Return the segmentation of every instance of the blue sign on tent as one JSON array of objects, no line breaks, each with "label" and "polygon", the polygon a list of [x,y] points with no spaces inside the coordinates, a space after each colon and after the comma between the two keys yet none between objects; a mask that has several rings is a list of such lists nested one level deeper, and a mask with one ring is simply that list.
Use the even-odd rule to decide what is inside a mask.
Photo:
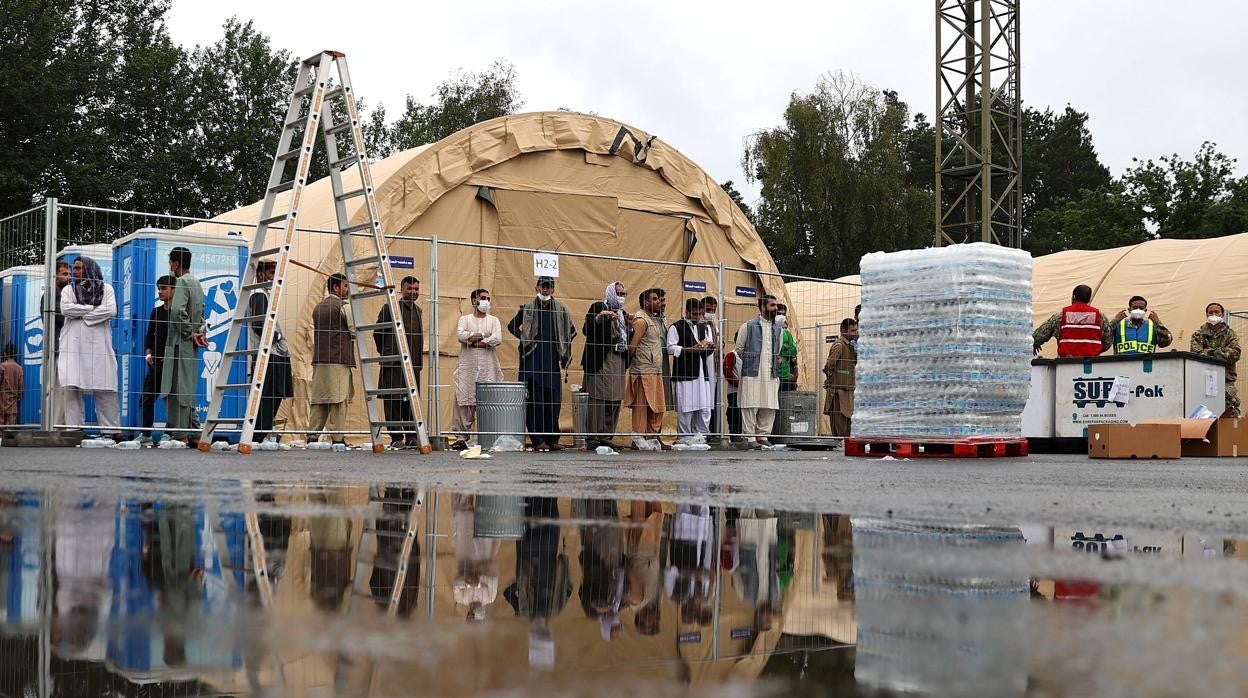
[{"label": "blue sign on tent", "polygon": [[736,286],[735,289],[735,295],[741,297],[746,297],[753,298],[757,297],[757,291],[754,287]]},{"label": "blue sign on tent", "polygon": [[685,644],[700,643],[702,639],[701,631],[696,631],[692,632],[678,634],[678,644]]},{"label": "blue sign on tent", "polygon": [[689,281],[687,280],[683,282],[683,290],[687,292],[706,292],[707,285],[706,282],[696,281]]},{"label": "blue sign on tent", "polygon": [[392,255],[389,257],[391,267],[398,269],[414,269],[414,257],[406,256],[398,256]]}]

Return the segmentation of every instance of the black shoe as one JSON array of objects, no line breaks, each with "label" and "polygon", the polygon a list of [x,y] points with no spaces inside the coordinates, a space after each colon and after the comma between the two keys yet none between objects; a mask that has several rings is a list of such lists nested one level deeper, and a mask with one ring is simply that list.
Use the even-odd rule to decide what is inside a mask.
[{"label": "black shoe", "polygon": [[466,442],[461,439],[453,442],[448,446],[449,450],[456,451],[462,451],[467,450],[468,447]]}]

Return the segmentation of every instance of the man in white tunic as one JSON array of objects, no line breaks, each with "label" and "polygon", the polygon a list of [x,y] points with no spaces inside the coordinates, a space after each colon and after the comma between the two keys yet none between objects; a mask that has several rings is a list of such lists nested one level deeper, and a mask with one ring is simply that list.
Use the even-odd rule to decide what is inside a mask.
[{"label": "man in white tunic", "polygon": [[781,350],[781,327],[775,320],[777,305],[774,296],[765,295],[758,298],[759,315],[740,327],[736,336],[736,350],[741,360],[738,401],[742,422],[742,430],[749,448],[759,448],[770,443],[767,437],[771,432],[779,401],[778,396],[780,386],[779,369]]},{"label": "man in white tunic", "polygon": [[683,442],[693,435],[705,435],[709,433],[709,422],[714,403],[714,347],[711,329],[703,322],[704,305],[702,299],[690,298],[685,302],[685,317],[673,324],[667,331],[666,344],[668,353],[673,357],[671,379],[678,409],[678,431]]},{"label": "man in white tunic", "polygon": [[116,299],[111,285],[104,282],[99,265],[89,257],[81,256],[74,262],[72,280],[61,291],[61,309],[65,322],[60,338],[57,359],[57,377],[65,396],[65,421],[72,427],[82,426],[85,420],[84,399],[88,394],[94,397],[98,422],[105,434],[114,436],[119,430],[118,365],[112,342],[111,321],[116,315]]},{"label": "man in white tunic", "polygon": [[491,308],[490,293],[487,289],[476,289],[470,294],[475,312],[461,317],[457,324],[457,338],[460,344],[460,353],[454,375],[455,394],[452,423],[449,431],[455,438],[450,447],[454,450],[463,450],[467,447],[466,436],[472,429],[476,416],[476,384],[480,382],[501,381],[504,376],[495,350],[502,342],[502,328],[499,319],[489,313]]}]

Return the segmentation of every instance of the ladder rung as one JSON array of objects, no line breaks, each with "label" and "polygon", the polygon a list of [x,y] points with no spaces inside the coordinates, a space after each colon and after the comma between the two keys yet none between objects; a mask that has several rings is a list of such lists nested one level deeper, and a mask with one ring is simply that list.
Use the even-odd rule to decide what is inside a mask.
[{"label": "ladder rung", "polygon": [[265,319],[267,317],[264,315],[249,315],[235,318],[236,321],[242,324],[250,324],[254,322],[260,321]]},{"label": "ladder rung", "polygon": [[[405,538],[409,535],[406,530],[395,531],[378,529],[371,527],[365,527],[363,530],[364,533],[373,533],[380,537],[401,538],[399,539]],[[415,535],[414,530],[412,535]]]},{"label": "ladder rung", "polygon": [[278,162],[282,162],[294,159],[300,155],[303,150],[302,146],[277,155],[276,159]]},{"label": "ladder rung", "polygon": [[376,256],[366,256],[352,259],[345,262],[345,267],[351,267],[362,266],[370,264],[379,264],[381,261],[380,257]]},{"label": "ladder rung", "polygon": [[270,287],[273,283],[269,281],[265,281],[263,282],[257,282],[245,285],[241,287],[241,291],[245,293]]},{"label": "ladder rung", "polygon": [[377,297],[384,297],[390,294],[390,289],[380,289],[378,290],[372,290],[354,293],[350,296],[354,300],[365,300]]},{"label": "ladder rung", "polygon": [[353,154],[330,163],[330,168],[344,168],[356,163],[359,162],[360,158],[358,154]]},{"label": "ladder rung", "polygon": [[338,201],[344,201],[354,197],[363,195],[368,191],[362,188],[339,194],[334,198]]},{"label": "ladder rung", "polygon": [[340,230],[340,234],[351,234],[353,233],[372,229],[372,224],[371,221],[354,225]]},{"label": "ladder rung", "polygon": [[228,417],[224,418],[207,419],[206,423],[211,425],[232,424],[242,425],[246,421],[241,418],[231,418]]},{"label": "ladder rung", "polygon": [[387,388],[383,389],[366,389],[365,391],[366,395],[373,396],[398,395],[405,395],[409,394],[409,390],[406,388]]},{"label": "ladder rung", "polygon": [[403,357],[396,355],[387,355],[385,356],[373,356],[361,358],[361,363],[366,364],[377,364],[389,362],[394,362],[401,363]]},{"label": "ladder rung", "polygon": [[413,498],[411,499],[398,498],[394,497],[375,496],[369,497],[369,503],[376,503],[398,505],[412,507],[415,503],[415,494],[413,491]]},{"label": "ladder rung", "polygon": [[[250,383],[233,383],[229,384],[218,384],[215,386],[216,390],[221,391],[237,390],[246,389],[250,389],[252,384]],[[240,420],[232,420],[235,423],[239,423]],[[231,421],[231,420],[223,420],[226,421]],[[224,421],[222,420],[216,420],[219,421]]]},{"label": "ladder rung", "polygon": [[347,120],[325,129],[325,134],[330,135],[335,135],[344,131],[351,129],[352,125],[351,121]]},{"label": "ladder rung", "polygon": [[278,184],[268,190],[268,192],[274,194],[292,190],[297,180],[290,180]]},{"label": "ladder rung", "polygon": [[[254,251],[249,254],[249,260],[251,260],[271,256],[280,253],[285,247],[285,245],[279,247],[263,249]],[[268,285],[267,281],[264,285]]]},{"label": "ladder rung", "polygon": [[[303,125],[307,123],[309,115],[300,116],[293,120],[285,123],[284,128],[289,129]],[[317,115],[310,115],[314,117]]]},{"label": "ladder rung", "polygon": [[223,357],[226,358],[230,358],[238,356],[249,356],[258,354],[259,349],[244,349],[240,350],[233,350],[224,352]]},{"label": "ladder rung", "polygon": [[294,92],[293,96],[297,99],[309,96],[314,92],[317,87],[319,81],[313,81],[306,87]]},{"label": "ladder rung", "polygon": [[356,332],[373,332],[384,329],[389,329],[393,327],[393,324],[389,322],[383,323],[371,323],[359,325],[356,326]]},{"label": "ladder rung", "polygon": [[259,226],[268,226],[280,222],[286,221],[290,217],[290,212],[286,212],[269,218],[259,220]]},{"label": "ladder rung", "polygon": [[327,91],[324,98],[324,101],[328,101],[334,99],[341,98],[344,94],[344,88],[341,86],[337,87],[337,88]]}]

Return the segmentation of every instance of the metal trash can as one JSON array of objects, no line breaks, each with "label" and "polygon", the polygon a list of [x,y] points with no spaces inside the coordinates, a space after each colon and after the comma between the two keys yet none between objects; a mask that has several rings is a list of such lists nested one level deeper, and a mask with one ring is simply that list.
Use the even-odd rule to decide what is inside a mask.
[{"label": "metal trash can", "polygon": [[781,391],[779,395],[779,408],[773,428],[773,436],[778,437],[773,440],[777,443],[791,443],[815,438],[818,425],[817,396],[815,392],[807,391]]},{"label": "metal trash can", "polygon": [[585,435],[589,430],[588,419],[589,393],[582,391],[572,393],[572,399],[574,423],[574,445],[578,448],[586,445],[587,439]]},{"label": "metal trash can", "polygon": [[478,495],[474,520],[474,537],[479,538],[504,539],[519,539],[523,536],[525,505],[523,496],[486,495]]},{"label": "metal trash can", "polygon": [[525,419],[526,385],[522,382],[481,382],[476,385],[478,428],[479,432],[494,432],[478,434],[478,444],[485,450],[491,449],[500,435],[510,435],[523,444],[526,426]]}]

